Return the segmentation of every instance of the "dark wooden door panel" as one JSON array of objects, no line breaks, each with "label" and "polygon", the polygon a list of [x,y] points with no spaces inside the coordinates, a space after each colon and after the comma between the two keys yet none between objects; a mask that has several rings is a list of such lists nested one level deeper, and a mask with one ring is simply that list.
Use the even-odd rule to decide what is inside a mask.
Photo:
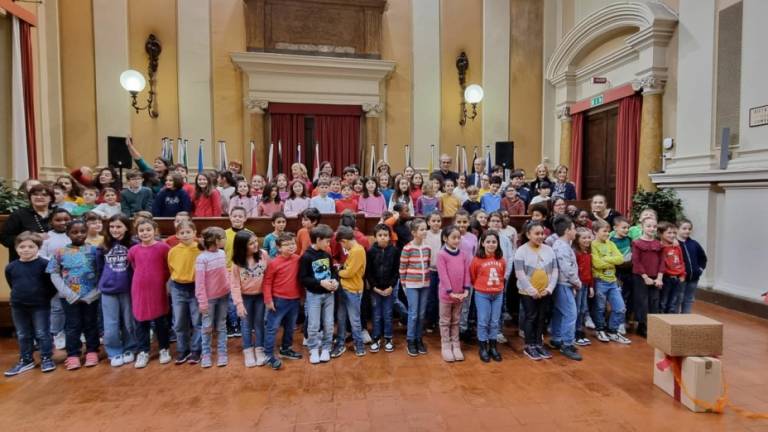
[{"label": "dark wooden door panel", "polygon": [[596,114],[588,115],[586,119],[584,143],[584,153],[582,163],[582,189],[584,197],[590,197],[596,194],[605,194],[611,203],[615,195],[616,173],[615,167],[616,163],[616,133],[618,109],[610,109]]}]

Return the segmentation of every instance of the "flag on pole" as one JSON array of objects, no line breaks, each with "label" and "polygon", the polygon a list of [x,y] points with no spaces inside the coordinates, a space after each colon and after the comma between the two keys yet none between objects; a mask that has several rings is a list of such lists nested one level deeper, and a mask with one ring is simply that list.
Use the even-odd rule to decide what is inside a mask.
[{"label": "flag on pole", "polygon": [[223,140],[218,140],[219,148],[219,171],[226,171],[228,168],[228,159],[226,146],[226,142]]},{"label": "flag on pole", "polygon": [[187,146],[188,140],[179,138],[177,143],[178,149],[177,148],[178,158],[178,163],[182,164],[186,169],[188,161],[187,150]]},{"label": "flag on pole", "polygon": [[313,180],[317,180],[319,178],[320,168],[320,160],[319,141],[317,141],[315,146],[314,161],[314,169]]},{"label": "flag on pole", "polygon": [[161,137],[161,152],[160,157],[163,159],[167,160],[167,153],[168,139],[167,137],[163,137],[162,139]]},{"label": "flag on pole", "polygon": [[282,149],[282,144],[280,139],[278,142],[278,152],[277,156],[278,160],[278,174],[283,172],[283,168]]},{"label": "flag on pole", "polygon": [[382,160],[386,163],[388,164],[388,144],[385,143],[383,146],[382,155]]},{"label": "flag on pole", "polygon": [[301,147],[301,143],[298,143],[297,146],[297,162],[300,163],[304,163],[302,162]]},{"label": "flag on pole", "polygon": [[435,146],[433,143],[430,147],[430,157],[428,165],[428,171],[430,174],[433,170],[433,163],[435,155]]},{"label": "flag on pole", "polygon": [[462,156],[463,174],[466,176],[468,172],[468,166],[467,159],[466,146],[462,146]]},{"label": "flag on pole", "polygon": [[489,178],[490,179],[492,172],[492,170],[491,149],[489,145],[487,146],[486,147],[486,168],[487,174]]},{"label": "flag on pole", "polygon": [[198,174],[203,172],[204,168],[204,154],[203,147],[204,149],[205,140],[201,138],[199,142],[198,149],[198,161],[197,170]]},{"label": "flag on pole", "polygon": [[474,185],[478,187],[480,186],[480,179],[478,173],[477,173],[475,168],[474,161],[478,158],[477,147],[478,146],[474,146],[472,162],[472,174],[474,174]]},{"label": "flag on pole", "polygon": [[257,168],[256,153],[255,144],[253,140],[251,140],[249,144],[250,146],[250,155],[251,173],[251,177],[253,177],[257,172]]},{"label": "flag on pole", "polygon": [[274,144],[270,143],[268,155],[267,176],[267,181],[271,181],[273,176],[273,152]]},{"label": "flag on pole", "polygon": [[411,162],[409,145],[405,145],[405,166],[407,167],[411,166]]},{"label": "flag on pole", "polygon": [[373,176],[376,169],[375,152],[375,145],[371,144],[370,168],[369,175]]},{"label": "flag on pole", "polygon": [[459,172],[460,170],[461,165],[460,164],[460,155],[461,157],[460,151],[460,147],[457,143],[456,148],[455,168],[456,172]]}]

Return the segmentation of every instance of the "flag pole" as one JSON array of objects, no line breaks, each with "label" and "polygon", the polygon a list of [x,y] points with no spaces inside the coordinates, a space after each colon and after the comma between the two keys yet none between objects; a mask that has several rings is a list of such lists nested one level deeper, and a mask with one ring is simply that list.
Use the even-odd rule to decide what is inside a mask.
[{"label": "flag pole", "polygon": [[199,142],[198,149],[198,167],[197,165],[198,170],[198,174],[202,173],[204,170],[204,150],[205,139],[201,138]]},{"label": "flag pole", "polygon": [[267,181],[271,181],[273,176],[273,156],[274,144],[270,143],[268,155],[267,175]]},{"label": "flag pole", "polygon": [[317,141],[315,145],[314,164],[314,172],[313,179],[316,180],[319,178],[320,168],[320,160],[319,141]]},{"label": "flag pole", "polygon": [[385,143],[383,146],[382,155],[382,160],[388,164],[388,144]]}]

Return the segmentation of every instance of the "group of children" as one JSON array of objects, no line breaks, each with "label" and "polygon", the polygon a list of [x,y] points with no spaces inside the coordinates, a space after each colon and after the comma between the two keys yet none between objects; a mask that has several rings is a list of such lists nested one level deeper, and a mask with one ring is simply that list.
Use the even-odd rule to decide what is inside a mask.
[{"label": "group of children", "polygon": [[[654,210],[643,211],[638,227],[617,216],[611,225],[603,219],[580,221],[582,215],[558,215],[549,220],[545,205],[531,205],[533,215],[520,234],[508,223],[508,209],[529,203],[516,192],[528,190],[516,172],[500,198],[501,178],[493,176],[477,210],[467,211],[477,194],[474,185],[466,188],[468,198],[458,206],[453,181],[434,179],[421,187],[415,206],[410,181],[402,174],[388,198],[373,178],[361,180],[345,169],[345,181],[337,200],[332,187],[336,180],[318,179],[315,196],[306,200],[311,181],[294,181],[284,207],[280,181],[264,185],[261,202],[246,200],[254,185],[239,184],[227,207],[231,228],[210,227],[199,233],[188,211],[176,211],[175,235],[162,240],[152,213],[136,209],[132,221],[121,211],[108,216],[102,237],[102,213],[87,212],[85,219],[73,218],[66,206],[56,207],[51,217],[51,231],[43,235],[26,231],[16,237],[15,248],[19,258],[5,268],[21,354],[19,362],[5,374],[9,377],[36,367],[32,354],[37,345],[43,372],[54,370],[52,337],[64,327],[67,370],[80,369],[84,335],[86,368],[99,364],[100,334],[112,367],[132,364],[138,369],[148,366],[151,334],[157,339],[161,365],[173,361],[169,346],[175,338],[175,364],[199,364],[205,369],[214,365],[214,341],[217,367],[228,365],[228,326],[240,328],[245,366],[282,367],[282,359],[303,359],[293,348],[294,327],[301,321],[311,364],[327,362],[346,352],[348,330],[355,355],[396,350],[393,320],[396,314],[406,327],[406,353],[412,357],[427,354],[424,331],[439,328],[442,358],[447,362],[463,361],[462,342],[476,336],[482,362],[503,360],[497,344],[507,340],[502,331],[506,320],[518,315],[525,356],[535,360],[550,359],[552,347],[574,361],[583,359],[577,347],[591,344],[584,331],[592,320],[598,340],[630,344],[625,335],[628,310],[635,316],[638,334],[645,335],[647,313],[690,311],[698,278],[707,262],[702,248],[690,238],[691,222],[657,224]],[[354,207],[344,210],[337,231],[319,222],[322,214],[336,212],[360,183],[357,210],[381,220],[370,233],[361,233],[355,225]],[[253,215],[270,216],[274,230],[261,239],[244,225]],[[173,177],[159,193],[166,200],[185,186]],[[302,227],[296,234],[286,231],[288,212],[301,218]],[[139,178],[128,175],[131,192],[141,189]],[[536,190],[548,192],[542,181]],[[434,189],[444,191],[435,201]],[[100,195],[106,202],[109,187]],[[544,344],[547,328],[552,338]]]}]

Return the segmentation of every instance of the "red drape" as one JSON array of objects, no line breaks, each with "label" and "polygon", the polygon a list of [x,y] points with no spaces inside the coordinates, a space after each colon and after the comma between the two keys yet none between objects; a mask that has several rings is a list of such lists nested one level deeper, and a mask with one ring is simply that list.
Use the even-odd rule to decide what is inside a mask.
[{"label": "red drape", "polygon": [[580,112],[572,115],[571,158],[570,164],[571,178],[574,183],[577,197],[581,197],[582,177],[583,140],[584,140],[584,112]]},{"label": "red drape", "polygon": [[26,129],[27,150],[29,178],[37,178],[38,174],[36,144],[36,140],[35,135],[36,131],[34,109],[33,55],[32,51],[31,30],[31,25],[23,20],[19,20],[21,49],[22,74],[23,86],[23,93]]},{"label": "red drape", "polygon": [[[304,114],[270,114],[271,132],[271,141],[274,145],[273,172],[275,176],[279,173],[287,173],[290,179],[290,166],[297,161],[297,147],[299,142],[303,145],[302,152],[306,151],[304,140]],[[278,143],[282,143],[282,158],[278,152]]]},{"label": "red drape", "polygon": [[637,94],[620,100],[617,124],[616,157],[616,184],[615,209],[624,214],[631,214],[632,198],[636,190],[637,182],[637,173],[642,102],[642,96]]},{"label": "red drape", "polygon": [[359,164],[360,134],[360,116],[334,115],[317,115],[315,118],[315,129],[316,139],[320,144],[320,160],[327,160],[331,162],[334,173],[341,173],[344,167],[354,163]]}]

